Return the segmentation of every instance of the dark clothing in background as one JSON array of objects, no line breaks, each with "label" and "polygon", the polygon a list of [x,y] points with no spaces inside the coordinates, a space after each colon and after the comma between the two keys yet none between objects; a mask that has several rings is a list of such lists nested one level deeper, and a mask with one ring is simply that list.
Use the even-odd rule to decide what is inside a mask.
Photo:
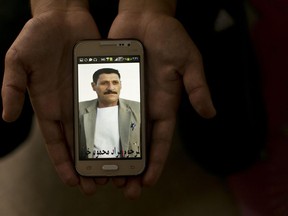
[{"label": "dark clothing in background", "polygon": [[[251,41],[244,6],[244,1],[217,1],[209,0],[197,1],[197,6],[187,7],[184,0],[180,0],[178,17],[185,27],[198,47],[203,57],[205,73],[210,89],[215,107],[217,111],[217,116],[211,120],[206,120],[198,116],[189,104],[188,97],[184,93],[179,115],[179,130],[188,154],[203,167],[209,171],[216,174],[225,175],[244,169],[248,167],[260,158],[266,145],[266,112],[264,106],[262,95],[261,78],[259,68]],[[233,24],[227,28],[220,31],[215,31],[215,24],[220,15],[223,10],[232,18]]]}]

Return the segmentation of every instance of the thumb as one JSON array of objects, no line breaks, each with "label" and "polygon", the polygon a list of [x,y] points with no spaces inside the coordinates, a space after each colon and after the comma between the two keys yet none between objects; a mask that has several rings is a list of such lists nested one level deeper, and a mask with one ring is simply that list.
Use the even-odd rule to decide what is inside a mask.
[{"label": "thumb", "polygon": [[205,77],[204,71],[201,62],[194,62],[194,64],[191,64],[186,67],[185,70],[183,77],[184,84],[186,91],[189,96],[190,103],[199,115],[205,118],[211,118],[215,116],[216,115],[216,111],[212,101],[210,92]]},{"label": "thumb", "polygon": [[5,62],[5,67],[3,80],[2,87],[2,98],[3,108],[2,117],[4,121],[10,122],[14,121],[18,118],[21,113],[24,102],[26,90],[27,82],[27,75],[22,61],[16,48],[11,47],[8,51],[6,55]]}]

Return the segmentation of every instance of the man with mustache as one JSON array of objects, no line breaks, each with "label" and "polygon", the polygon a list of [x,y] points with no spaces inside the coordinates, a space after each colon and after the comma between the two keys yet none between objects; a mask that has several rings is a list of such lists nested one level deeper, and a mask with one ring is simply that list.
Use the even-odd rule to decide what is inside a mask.
[{"label": "man with mustache", "polygon": [[79,116],[80,138],[80,148],[79,153],[81,159],[98,158],[121,158],[140,157],[140,103],[135,101],[119,98],[121,87],[120,74],[118,70],[110,68],[103,68],[96,71],[93,75],[92,89],[97,93],[97,99],[81,102],[79,104]]}]

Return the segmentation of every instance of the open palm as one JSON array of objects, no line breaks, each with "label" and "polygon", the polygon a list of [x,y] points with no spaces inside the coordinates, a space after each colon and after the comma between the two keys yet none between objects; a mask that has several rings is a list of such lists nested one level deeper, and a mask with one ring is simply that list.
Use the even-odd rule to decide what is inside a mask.
[{"label": "open palm", "polygon": [[65,11],[53,11],[44,13],[29,20],[17,38],[8,51],[6,57],[4,79],[2,88],[3,108],[3,119],[7,121],[14,121],[19,115],[23,106],[24,96],[27,88],[28,90],[31,102],[46,143],[48,152],[53,163],[61,179],[67,184],[73,186],[80,184],[85,192],[89,193],[91,188],[94,189],[94,182],[85,180],[77,175],[74,170],[73,161],[73,142],[72,85],[72,52],[74,44],[79,40],[83,39],[100,38],[96,25],[87,10],[79,10],[71,12]]},{"label": "open palm", "polygon": [[109,38],[134,38],[139,40],[144,44],[146,55],[145,74],[147,78],[146,93],[148,94],[149,120],[151,124],[150,152],[148,168],[142,179],[138,178],[130,178],[127,182],[126,191],[127,195],[133,197],[140,193],[142,184],[149,186],[155,184],[161,173],[165,163],[172,141],[176,119],[177,112],[180,101],[180,95],[183,86],[189,96],[191,104],[194,108],[202,117],[209,118],[215,116],[215,110],[212,103],[208,87],[206,83],[201,56],[197,48],[181,24],[177,20],[170,16],[155,14],[150,14],[146,16],[139,16],[136,14],[127,14],[123,13],[118,15],[114,21],[109,33]]}]

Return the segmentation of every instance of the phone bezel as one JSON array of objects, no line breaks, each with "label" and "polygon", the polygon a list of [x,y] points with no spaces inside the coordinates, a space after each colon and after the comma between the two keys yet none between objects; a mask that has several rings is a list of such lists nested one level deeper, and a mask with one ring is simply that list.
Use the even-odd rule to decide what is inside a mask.
[{"label": "phone bezel", "polygon": [[[133,39],[107,39],[103,40],[83,40],[74,45],[73,56],[74,67],[73,78],[73,84],[74,88],[73,93],[74,105],[73,103],[74,115],[74,155],[76,172],[83,176],[92,176],[96,177],[105,176],[128,176],[139,175],[144,172],[146,165],[146,105],[144,85],[145,80],[144,73],[144,47],[140,41]],[[141,120],[141,158],[117,159],[95,159],[79,160],[79,137],[78,128],[79,122],[78,101],[78,56],[108,56],[111,55],[140,55],[140,76]],[[106,169],[102,169],[104,165]]]}]

